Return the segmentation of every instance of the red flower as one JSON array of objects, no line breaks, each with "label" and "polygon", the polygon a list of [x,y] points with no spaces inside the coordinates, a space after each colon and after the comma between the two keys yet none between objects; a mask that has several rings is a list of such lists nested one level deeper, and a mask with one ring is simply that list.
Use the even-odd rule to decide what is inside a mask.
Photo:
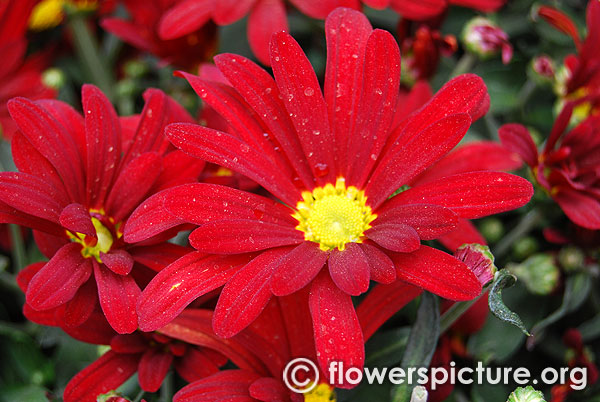
[{"label": "red flower", "polygon": [[414,0],[364,0],[365,4],[375,8],[384,8],[389,6],[405,18],[420,21],[438,17],[444,13],[450,5],[466,7],[487,13],[496,11],[502,7],[506,2],[506,0],[430,0],[426,1]]},{"label": "red flower", "polygon": [[563,96],[573,96],[577,97],[595,92],[600,89],[600,55],[597,50],[597,45],[600,41],[600,5],[598,1],[589,1],[587,9],[587,26],[588,32],[586,37],[583,42],[580,39],[577,27],[570,18],[557,9],[547,6],[541,6],[537,13],[556,28],[570,36],[573,40],[577,49],[577,55],[568,55],[564,62],[567,69],[566,82],[559,82],[561,94]]},{"label": "red flower", "polygon": [[567,127],[577,102],[572,102],[567,104],[556,120],[542,153],[538,155],[538,151],[529,132],[524,126],[517,124],[506,124],[499,131],[500,139],[507,148],[519,154],[530,167],[539,184],[548,191],[551,197],[557,202],[569,219],[578,225],[590,229],[600,230],[600,116],[591,116],[568,132]]},{"label": "red flower", "polygon": [[[366,292],[370,279],[386,284],[400,279],[454,300],[468,300],[480,294],[481,286],[467,266],[448,254],[420,244],[421,240],[435,239],[455,229],[459,218],[475,218],[525,205],[532,195],[531,183],[516,176],[493,172],[472,172],[454,175],[416,186],[388,199],[399,188],[407,184],[445,155],[462,139],[472,120],[486,112],[489,101],[483,81],[474,75],[464,75],[447,84],[431,101],[392,131],[390,127],[397,103],[401,57],[395,40],[388,32],[372,29],[363,14],[347,9],[337,9],[325,21],[329,52],[324,97],[308,60],[292,37],[282,32],[273,36],[271,53],[275,82],[266,72],[245,58],[233,55],[219,55],[215,62],[234,88],[218,85],[181,72],[203,99],[225,117],[238,136],[190,124],[174,124],[167,127],[167,134],[174,145],[193,155],[241,173],[260,184],[282,203],[245,192],[210,184],[191,184],[168,190],[148,200],[134,212],[124,231],[127,241],[140,241],[184,220],[201,226],[190,235],[190,243],[198,250],[167,267],[148,285],[138,307],[141,329],[152,330],[165,324],[196,297],[225,284],[215,310],[214,327],[218,335],[230,338],[254,320],[272,297],[291,294],[306,286],[310,288],[309,302],[321,368],[333,359],[345,360],[346,367],[363,365],[363,338],[350,296]],[[148,225],[150,215],[160,214],[161,225]]]},{"label": "red flower", "polygon": [[44,56],[36,55],[25,58],[27,43],[25,36],[28,20],[35,1],[25,0],[23,1],[5,1],[0,4],[0,53],[3,58],[0,68],[0,133],[5,139],[10,140],[16,130],[16,126],[11,119],[6,106],[9,99],[18,96],[22,96],[34,99],[53,98],[57,93],[42,82],[42,71],[47,63]]},{"label": "red flower", "polygon": [[[269,42],[272,34],[279,31],[288,30],[288,25],[284,0],[244,0],[240,3],[229,0],[176,0],[171,8],[162,18],[159,28],[159,36],[164,40],[171,40],[183,37],[202,27],[210,20],[220,26],[229,25],[248,15],[247,35],[250,47],[260,62],[270,65]],[[301,0],[291,0],[291,3],[303,13],[313,18],[323,19],[338,6],[344,6],[359,9],[359,0],[327,0],[323,1]]]},{"label": "red flower", "polygon": [[135,310],[141,284],[147,283],[154,273],[186,252],[185,248],[164,242],[167,237],[157,237],[142,243],[126,243],[122,236],[123,227],[130,214],[145,197],[169,186],[195,181],[204,165],[178,151],[168,152],[171,147],[161,133],[165,125],[174,121],[193,121],[183,109],[159,90],[146,91],[146,104],[135,133],[127,142],[122,136],[120,123],[114,110],[106,98],[95,86],[84,86],[82,93],[85,118],[65,103],[57,101],[32,101],[22,98],[11,99],[8,108],[19,129],[12,142],[13,157],[20,172],[0,172],[0,218],[1,222],[16,223],[34,229],[34,237],[41,250],[50,260],[44,265],[35,265],[19,274],[31,277],[26,294],[26,308],[41,311],[62,308],[68,325],[77,326],[88,318],[98,300],[109,322],[118,333],[130,333],[137,329],[137,316]]},{"label": "red flower", "polygon": [[135,47],[155,55],[165,62],[188,68],[196,66],[210,57],[216,49],[216,27],[213,23],[202,24],[188,31],[183,35],[171,38],[163,38],[158,36],[159,23],[161,18],[169,8],[175,5],[178,0],[125,0],[124,2],[132,20],[117,18],[104,18],[101,24],[103,28]]}]

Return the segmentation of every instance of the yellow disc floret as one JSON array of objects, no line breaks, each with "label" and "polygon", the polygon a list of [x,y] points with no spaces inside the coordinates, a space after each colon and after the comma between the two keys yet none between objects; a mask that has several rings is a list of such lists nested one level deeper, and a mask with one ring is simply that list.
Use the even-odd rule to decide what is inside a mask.
[{"label": "yellow disc floret", "polygon": [[97,240],[94,244],[94,238],[78,232],[74,234],[67,230],[67,234],[71,240],[82,245],[81,253],[83,257],[88,258],[94,257],[99,263],[102,262],[100,258],[100,252],[106,253],[111,249],[113,242],[113,237],[110,231],[103,225],[99,219],[92,217],[92,223],[96,231],[96,236]]},{"label": "yellow disc floret", "polygon": [[363,191],[353,186],[346,187],[344,178],[337,178],[335,186],[330,183],[322,187],[315,188],[312,192],[306,191],[302,193],[303,201],[297,202],[296,211],[292,216],[300,222],[296,228],[304,233],[305,240],[319,243],[321,250],[326,251],[335,249],[344,250],[346,244],[351,242],[358,243],[362,242],[363,233],[370,228],[370,224],[377,216],[366,203],[366,198]]},{"label": "yellow disc floret", "polygon": [[95,10],[98,6],[98,0],[41,0],[33,9],[29,21],[29,29],[36,31],[41,31],[58,26],[64,20],[64,11],[65,7],[69,7],[74,10],[87,12]]},{"label": "yellow disc floret", "polygon": [[311,391],[304,394],[304,402],[335,402],[336,400],[335,393],[332,387],[325,383],[321,383]]}]

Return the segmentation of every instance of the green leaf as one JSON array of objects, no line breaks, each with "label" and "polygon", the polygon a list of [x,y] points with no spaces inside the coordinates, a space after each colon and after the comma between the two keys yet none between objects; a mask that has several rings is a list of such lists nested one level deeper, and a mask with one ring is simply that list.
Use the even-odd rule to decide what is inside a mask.
[{"label": "green leaf", "polygon": [[503,321],[511,324],[519,328],[522,332],[528,336],[530,335],[518,314],[510,310],[504,303],[502,299],[502,289],[513,286],[516,282],[516,277],[505,269],[504,269],[497,272],[496,277],[489,294],[488,304],[491,312],[498,318]]},{"label": "green leaf", "polygon": [[592,282],[586,273],[580,273],[576,275],[568,277],[565,282],[565,289],[561,306],[549,316],[535,324],[532,330],[533,337],[528,342],[528,346],[531,347],[542,339],[545,329],[570,313],[578,309],[587,298],[591,290]]},{"label": "green leaf", "polygon": [[365,365],[369,367],[389,367],[400,362],[405,351],[408,341],[410,331],[410,327],[402,327],[386,331],[382,331],[377,333],[369,340],[365,346],[365,351],[366,357]]},{"label": "green leaf", "polygon": [[24,386],[14,386],[0,387],[0,402],[21,402],[25,401],[30,402],[47,402],[48,398],[46,395],[46,389],[43,388],[36,385],[26,385]]},{"label": "green leaf", "polygon": [[[430,293],[424,292],[421,298],[416,321],[411,330],[405,352],[402,359],[401,366],[405,370],[411,367],[428,367],[436,347],[440,331],[440,317],[437,297]],[[415,378],[411,379],[407,379],[405,383],[395,387],[392,391],[392,401],[397,402],[406,402],[410,401],[412,390],[415,385]]]}]

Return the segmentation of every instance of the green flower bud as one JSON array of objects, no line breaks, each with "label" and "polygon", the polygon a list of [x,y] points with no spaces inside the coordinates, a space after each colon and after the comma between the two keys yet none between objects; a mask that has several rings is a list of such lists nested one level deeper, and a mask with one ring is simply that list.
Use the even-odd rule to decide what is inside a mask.
[{"label": "green flower bud", "polygon": [[129,60],[124,66],[124,71],[126,76],[133,78],[137,78],[141,77],[148,72],[148,65],[142,61],[136,60]]},{"label": "green flower bud", "polygon": [[556,287],[558,283],[560,275],[559,269],[555,263],[552,256],[545,254],[535,254],[524,261],[520,264],[510,264],[508,268],[522,281],[531,293],[539,295],[546,295],[552,292]]},{"label": "green flower bud", "polygon": [[580,269],[584,264],[585,259],[585,255],[582,250],[576,247],[572,246],[568,246],[561,249],[558,255],[558,260],[559,264],[563,267],[566,272],[571,272]]},{"label": "green flower bud", "polygon": [[129,97],[134,95],[136,90],[136,86],[134,81],[131,79],[126,78],[119,81],[116,86],[117,94],[121,97]]},{"label": "green flower bud", "polygon": [[525,388],[519,387],[509,395],[507,402],[546,402],[543,395],[540,391],[536,391],[532,386],[528,386]]},{"label": "green flower bud", "polygon": [[42,81],[46,86],[57,90],[61,88],[65,85],[66,80],[65,75],[63,71],[57,68],[49,68],[43,72],[42,77]]},{"label": "green flower bud", "polygon": [[527,257],[535,253],[538,249],[538,243],[536,239],[530,236],[528,236],[521,239],[513,245],[513,251],[517,259],[522,259]]},{"label": "green flower bud", "polygon": [[479,228],[482,234],[489,243],[494,243],[500,240],[505,233],[504,226],[501,220],[493,217],[483,220]]},{"label": "green flower bud", "polygon": [[414,388],[412,392],[410,402],[427,402],[428,394],[428,393],[425,387],[419,385]]}]

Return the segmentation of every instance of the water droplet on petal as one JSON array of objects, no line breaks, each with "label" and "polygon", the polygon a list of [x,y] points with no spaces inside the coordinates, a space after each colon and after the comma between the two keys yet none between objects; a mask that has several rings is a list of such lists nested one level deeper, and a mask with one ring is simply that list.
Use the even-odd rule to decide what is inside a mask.
[{"label": "water droplet on petal", "polygon": [[315,165],[315,175],[318,177],[322,177],[328,174],[329,172],[329,168],[327,164],[319,163]]},{"label": "water droplet on petal", "polygon": [[310,97],[311,96],[314,94],[314,89],[311,87],[307,87],[306,89],[305,87],[304,93],[305,95]]}]

